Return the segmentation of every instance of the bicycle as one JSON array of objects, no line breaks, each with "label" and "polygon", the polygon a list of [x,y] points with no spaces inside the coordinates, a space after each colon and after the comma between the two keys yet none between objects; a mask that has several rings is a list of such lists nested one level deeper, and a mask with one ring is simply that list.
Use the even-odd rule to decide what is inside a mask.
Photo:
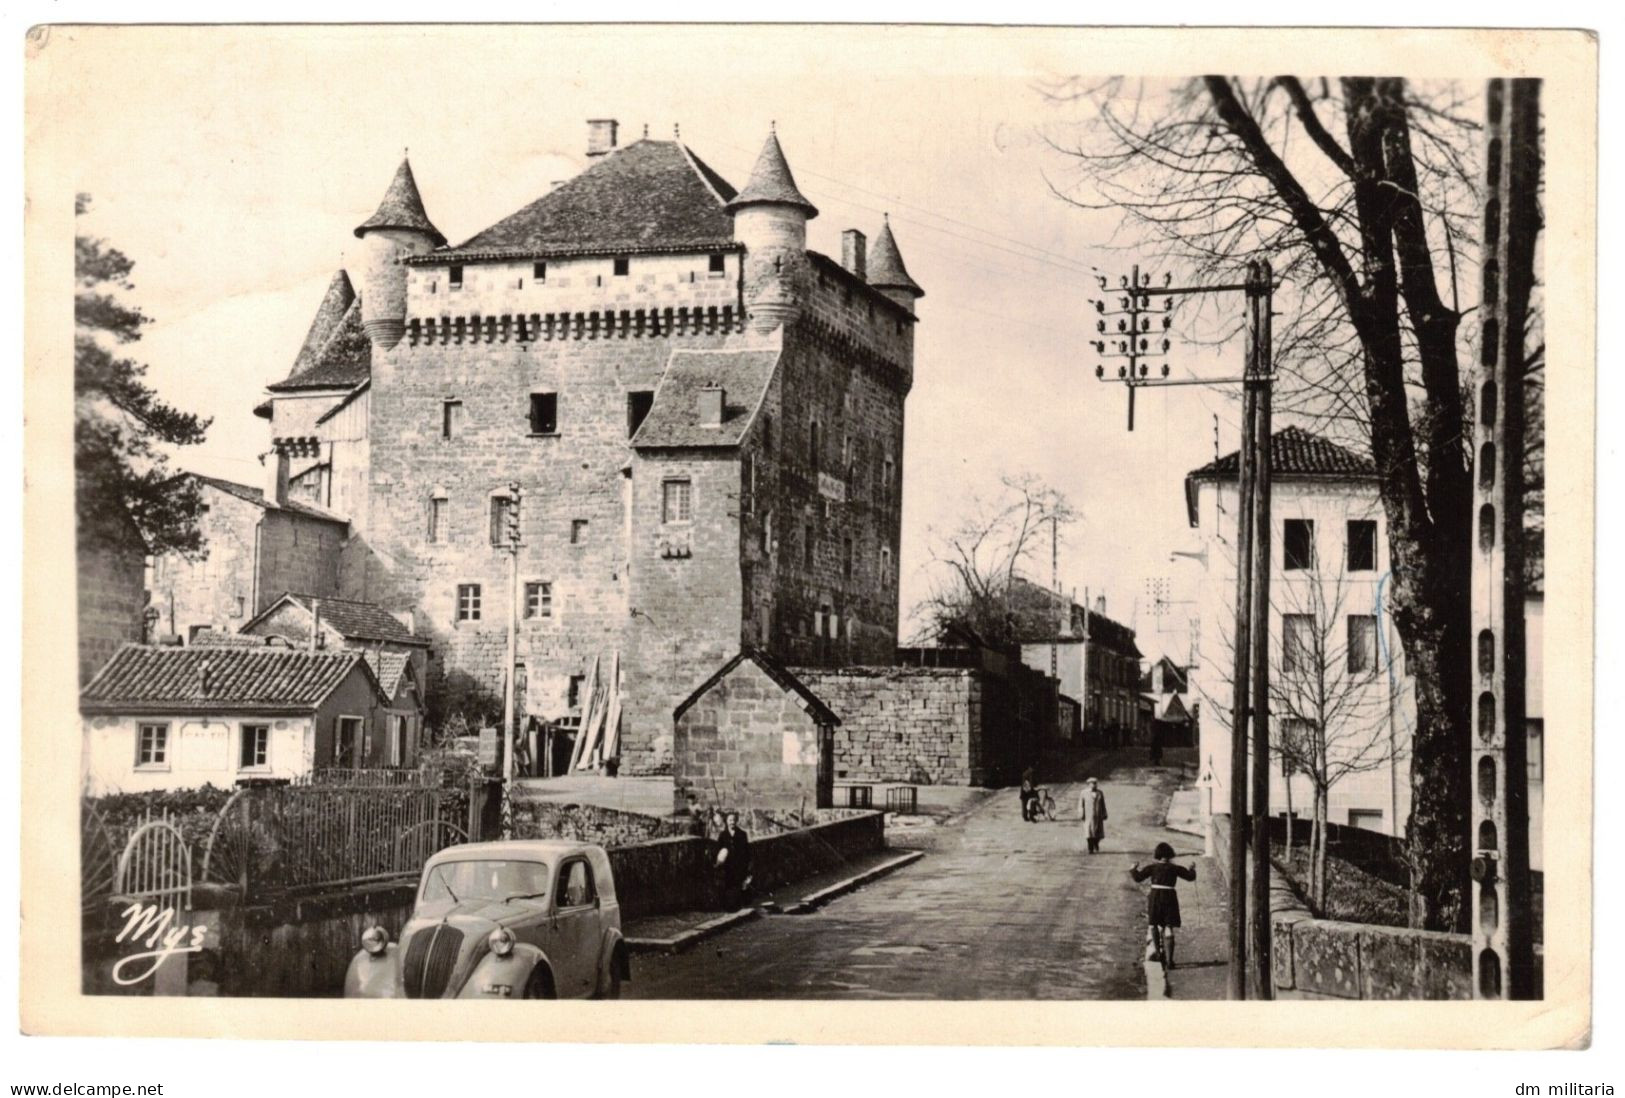
[{"label": "bicycle", "polygon": [[1057,819],[1058,812],[1056,802],[1052,794],[1046,788],[1034,788],[1030,806],[1024,806],[1024,815],[1030,813],[1027,818],[1034,821],[1041,817],[1053,821]]}]

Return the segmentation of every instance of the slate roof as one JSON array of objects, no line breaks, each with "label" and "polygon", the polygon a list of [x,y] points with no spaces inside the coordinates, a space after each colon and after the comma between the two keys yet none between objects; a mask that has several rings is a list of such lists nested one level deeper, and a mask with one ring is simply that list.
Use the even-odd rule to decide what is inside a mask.
[{"label": "slate roof", "polygon": [[[339,321],[333,326],[318,352],[307,358],[303,348],[296,359],[293,372],[283,381],[271,384],[268,389],[273,392],[315,388],[348,388],[370,379],[371,343],[362,326],[362,306],[360,296],[352,294],[352,298]],[[330,302],[325,297],[310,335],[314,335]]]},{"label": "slate roof", "polygon": [[274,611],[286,600],[310,613],[314,603],[320,602],[320,620],[347,639],[385,642],[424,647],[430,645],[427,639],[414,633],[396,617],[377,604],[301,593],[286,592],[277,598],[263,611],[242,627],[246,630]]},{"label": "slate roof", "polygon": [[[1013,577],[1009,599],[1010,615],[1020,644],[1053,644],[1076,643],[1083,641],[1085,609],[1063,594],[1052,591],[1023,577]],[[1134,630],[1099,612],[1088,610],[1087,640],[1105,645],[1119,654],[1138,659],[1143,655],[1136,645]],[[1070,628],[1063,633],[1061,625],[1064,616]]]},{"label": "slate roof", "polygon": [[[1372,460],[1330,441],[1293,425],[1271,435],[1272,479],[1283,480],[1374,481],[1378,477]],[[1235,480],[1239,478],[1239,451],[1233,452],[1188,473],[1184,483],[1190,526],[1198,526],[1197,483]]]},{"label": "slate roof", "polygon": [[751,205],[762,204],[790,205],[802,209],[809,219],[818,216],[818,211],[799,191],[775,133],[769,133],[744,189],[727,204],[727,210],[734,211]]},{"label": "slate roof", "polygon": [[643,139],[615,150],[537,200],[458,245],[409,259],[413,264],[438,263],[463,259],[662,252],[736,250],[731,216],[724,207],[736,192],[725,180],[678,142]]},{"label": "slate roof", "polygon": [[288,376],[292,378],[309,369],[315,365],[323,349],[356,299],[356,293],[346,271],[340,269],[331,280]]},{"label": "slate roof", "polygon": [[839,717],[791,671],[765,652],[753,646],[745,646],[739,653],[721,667],[674,709],[673,718],[677,720],[717,684],[745,660],[751,660],[784,691],[795,693],[801,700],[804,708],[819,726],[836,727],[842,723]]},{"label": "slate roof", "polygon": [[[673,351],[656,390],[650,410],[631,443],[634,448],[715,448],[736,446],[755,418],[778,361],[780,350],[776,348],[735,351]],[[725,392],[721,427],[704,427],[699,424],[698,395],[708,385],[720,385]]]},{"label": "slate roof", "polygon": [[446,239],[428,218],[408,160],[403,159],[379,207],[373,215],[354,230],[357,237],[363,237],[369,229],[409,229],[428,233],[436,246],[445,245]]},{"label": "slate roof", "polygon": [[908,274],[889,224],[889,218],[885,218],[878,237],[869,245],[866,267],[867,282],[878,289],[903,289],[918,297],[925,296],[924,292]]},{"label": "slate roof", "polygon": [[[359,651],[325,652],[263,646],[251,648],[196,647],[155,647],[129,644],[121,648],[80,693],[82,711],[112,713],[167,712],[273,711],[314,711],[364,661]],[[369,669],[363,672],[376,690],[376,682]],[[204,681],[204,668],[208,670],[207,690]]]},{"label": "slate roof", "polygon": [[189,476],[237,498],[268,510],[281,510],[311,518],[348,526],[348,520],[308,503],[291,499],[284,505],[279,506],[266,498],[262,489],[217,478],[188,473],[182,475]]}]

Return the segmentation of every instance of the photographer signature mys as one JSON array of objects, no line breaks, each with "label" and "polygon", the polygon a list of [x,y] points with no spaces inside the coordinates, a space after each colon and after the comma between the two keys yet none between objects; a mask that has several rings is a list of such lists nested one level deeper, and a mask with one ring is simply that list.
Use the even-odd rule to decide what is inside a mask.
[{"label": "photographer signature mys", "polygon": [[[113,965],[112,978],[117,985],[126,986],[141,982],[154,974],[162,963],[172,955],[199,952],[204,948],[207,930],[203,925],[189,926],[178,922],[174,908],[160,908],[151,904],[132,903],[121,912],[126,922],[114,942],[146,947],[142,951],[123,957]],[[133,970],[129,967],[146,961],[144,966]]]}]

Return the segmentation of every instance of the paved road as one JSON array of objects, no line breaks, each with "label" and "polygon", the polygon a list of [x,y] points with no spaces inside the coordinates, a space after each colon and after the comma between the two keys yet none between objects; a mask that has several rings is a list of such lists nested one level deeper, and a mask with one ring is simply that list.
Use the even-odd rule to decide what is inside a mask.
[{"label": "paved road", "polygon": [[1188,851],[1196,840],[1162,830],[1161,821],[1174,780],[1172,771],[1147,771],[1125,764],[1102,778],[1111,817],[1102,853],[1090,857],[1075,815],[1080,785],[1051,785],[1064,812],[1062,821],[1023,823],[1015,790],[1002,791],[975,808],[920,862],[811,914],[768,916],[676,956],[639,956],[626,995],[641,999],[740,998],[873,999],[1135,999],[1146,995],[1142,959],[1144,894],[1126,873],[1134,859],[1148,860],[1155,842],[1165,839]]}]

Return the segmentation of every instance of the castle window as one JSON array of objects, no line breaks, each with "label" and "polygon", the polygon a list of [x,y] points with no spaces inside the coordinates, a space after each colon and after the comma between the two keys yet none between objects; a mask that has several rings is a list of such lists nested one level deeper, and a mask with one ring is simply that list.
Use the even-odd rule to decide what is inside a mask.
[{"label": "castle window", "polygon": [[654,396],[653,391],[640,390],[627,392],[627,409],[628,437],[635,435],[637,431],[651,410]]},{"label": "castle window", "polygon": [[568,709],[576,709],[581,703],[581,694],[585,681],[585,675],[576,674],[568,677],[566,705]]},{"label": "castle window", "polygon": [[710,255],[709,260],[709,273],[716,275],[725,274],[726,268],[725,255],[721,253],[715,253]]},{"label": "castle window", "polygon": [[853,541],[850,537],[846,537],[843,542],[843,574],[845,579],[850,581],[853,575],[854,559]]},{"label": "castle window", "polygon": [[538,283],[545,283],[547,272],[547,263],[544,261],[536,261],[533,265],[533,280]]},{"label": "castle window", "polygon": [[628,257],[616,257],[613,261],[613,275],[616,277],[625,277],[629,275],[629,264],[630,262]]},{"label": "castle window", "polygon": [[1369,520],[1352,520],[1347,523],[1347,571],[1371,571],[1376,569],[1376,522]]},{"label": "castle window", "polygon": [[446,517],[448,501],[445,497],[438,497],[430,500],[427,540],[432,544],[442,542],[446,535]]},{"label": "castle window", "polygon": [[512,497],[505,495],[491,496],[490,505],[490,541],[493,546],[505,546],[509,544],[509,525],[515,504]]},{"label": "castle window", "polygon": [[762,440],[764,453],[772,454],[774,442],[773,437],[773,420],[771,415],[764,415],[763,419]]},{"label": "castle window", "polygon": [[804,554],[804,570],[811,571],[814,565],[815,555],[814,530],[811,524],[806,524],[804,528],[804,540],[803,544]]},{"label": "castle window", "polygon": [[753,512],[756,493],[756,463],[753,456],[747,455],[742,459],[741,482],[741,495],[740,510],[741,514],[749,514]]},{"label": "castle window", "polygon": [[573,546],[584,543],[588,527],[588,520],[579,518],[571,521],[570,542]]},{"label": "castle window", "polygon": [[770,554],[772,550],[772,515],[771,510],[763,513],[760,534],[760,548],[763,554]]},{"label": "castle window", "polygon": [[892,567],[891,566],[891,550],[889,546],[882,546],[880,550],[881,576],[881,583],[885,585],[890,585]]},{"label": "castle window", "polygon": [[462,429],[464,418],[464,410],[463,403],[458,400],[443,400],[442,405],[442,439],[450,439],[456,437]]},{"label": "castle window", "polygon": [[448,282],[450,291],[458,291],[463,288],[464,276],[464,270],[462,266],[458,265],[454,265],[449,268],[448,275]]},{"label": "castle window", "polygon": [[687,522],[691,520],[691,480],[685,479],[669,479],[663,482],[662,521],[667,524]]},{"label": "castle window", "polygon": [[548,618],[552,617],[552,582],[532,581],[525,584],[525,610],[524,615],[527,619]]},{"label": "castle window", "polygon": [[808,455],[808,463],[816,474],[819,467],[820,450],[819,445],[819,423],[814,420],[809,422]]},{"label": "castle window", "polygon": [[1284,523],[1284,570],[1303,570],[1313,568],[1315,563],[1314,552],[1314,524],[1313,520],[1295,519],[1287,519]]},{"label": "castle window", "polygon": [[895,465],[892,457],[888,455],[884,458],[881,469],[880,497],[888,501],[891,497],[893,483],[895,475]]},{"label": "castle window", "polygon": [[530,410],[529,415],[530,433],[534,435],[547,435],[556,434],[558,429],[558,397],[556,393],[530,393]]},{"label": "castle window", "polygon": [[456,605],[456,620],[460,622],[465,621],[480,621],[482,604],[481,584],[462,584],[457,586]]}]

